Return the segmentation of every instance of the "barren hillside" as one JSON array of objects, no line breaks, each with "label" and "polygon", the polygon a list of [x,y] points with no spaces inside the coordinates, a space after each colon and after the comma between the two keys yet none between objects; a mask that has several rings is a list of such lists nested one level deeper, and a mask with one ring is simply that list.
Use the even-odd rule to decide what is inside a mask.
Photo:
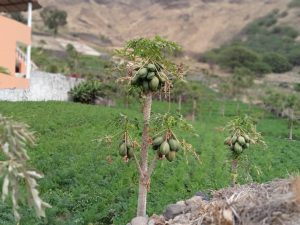
[{"label": "barren hillside", "polygon": [[[276,8],[283,12],[286,8],[289,0],[188,0],[112,0],[40,0],[43,6],[52,5],[56,5],[68,12],[68,26],[62,32],[86,41],[109,46],[120,46],[127,40],[135,37],[160,35],[181,43],[185,49],[191,52],[202,52],[210,48],[215,47],[229,40],[243,28],[248,23],[259,17],[264,16]],[[35,16],[37,28],[41,27],[39,20],[38,12],[35,12]]]}]

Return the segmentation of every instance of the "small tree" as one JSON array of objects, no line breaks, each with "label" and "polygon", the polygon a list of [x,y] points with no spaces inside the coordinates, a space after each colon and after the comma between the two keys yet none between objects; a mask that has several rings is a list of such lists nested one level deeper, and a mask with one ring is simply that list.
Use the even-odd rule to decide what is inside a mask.
[{"label": "small tree", "polygon": [[73,73],[78,71],[78,70],[80,55],[80,54],[75,48],[72,44],[67,44],[66,49],[67,57],[67,61],[69,68],[72,74]]},{"label": "small tree", "polygon": [[35,138],[32,132],[28,131],[28,126],[22,123],[16,122],[8,118],[4,117],[0,113],[0,149],[2,153],[0,164],[0,177],[3,177],[2,192],[2,198],[4,202],[10,194],[12,199],[13,209],[13,213],[18,223],[20,219],[19,208],[19,202],[22,201],[20,188],[23,184],[27,192],[28,205],[34,206],[36,213],[39,217],[45,217],[45,209],[50,206],[39,197],[39,193],[37,189],[37,183],[36,179],[42,178],[44,176],[29,168],[30,168],[27,163],[30,160],[26,149],[28,145],[35,145]]},{"label": "small tree", "polygon": [[249,148],[251,144],[256,144],[261,143],[265,144],[260,133],[257,132],[254,120],[250,116],[244,115],[246,116],[239,117],[229,122],[226,127],[230,135],[230,136],[225,139],[224,144],[228,146],[230,151],[229,157],[231,161],[231,165],[232,183],[233,186],[237,184],[238,172],[238,164],[243,152]]},{"label": "small tree", "polygon": [[[135,119],[130,119],[124,115],[116,120],[115,127],[122,130],[116,136],[108,136],[100,140],[104,140],[111,142],[113,137],[117,137],[121,139],[119,147],[119,152],[126,162],[130,159],[135,160],[139,173],[139,186],[138,197],[137,216],[146,216],[147,200],[147,196],[150,186],[150,179],[158,160],[166,159],[171,162],[175,159],[176,153],[180,148],[186,151],[190,151],[196,155],[195,151],[192,146],[184,141],[180,141],[175,133],[176,129],[181,128],[192,131],[192,127],[183,120],[181,116],[173,115],[169,113],[163,114],[151,115],[152,107],[152,97],[155,92],[162,91],[169,94],[173,79],[181,79],[182,75],[175,64],[165,57],[180,49],[176,43],[168,41],[157,36],[153,39],[142,38],[130,41],[126,45],[126,47],[116,52],[128,60],[127,68],[127,76],[120,79],[120,81],[124,81],[130,84],[131,88],[136,88],[139,90],[143,106],[143,119],[142,126],[139,125],[139,121]],[[156,153],[151,163],[149,163],[149,148],[151,144]],[[142,135],[141,145],[135,137],[141,133]],[[140,154],[135,151],[140,148]],[[142,130],[138,129],[142,127]]]},{"label": "small tree", "polygon": [[54,35],[57,35],[59,27],[64,26],[67,24],[67,12],[63,10],[59,10],[55,7],[53,6],[49,6],[44,8],[43,9],[40,13],[40,15],[45,25],[46,26],[51,30],[53,31]]}]

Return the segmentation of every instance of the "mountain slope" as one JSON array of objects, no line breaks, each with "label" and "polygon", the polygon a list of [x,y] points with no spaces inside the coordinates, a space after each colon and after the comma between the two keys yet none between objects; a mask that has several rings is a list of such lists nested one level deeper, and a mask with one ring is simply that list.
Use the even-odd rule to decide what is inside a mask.
[{"label": "mountain slope", "polygon": [[[91,42],[115,46],[120,46],[127,40],[135,37],[160,35],[180,43],[187,51],[194,52],[202,52],[213,47],[216,47],[228,41],[236,35],[247,24],[257,18],[265,15],[275,9],[285,10],[289,1],[277,0],[188,0],[116,0],[112,1],[106,0],[39,0],[43,6],[54,5],[58,6],[68,12],[68,24],[67,28],[63,30],[63,33]],[[38,12],[35,12],[35,19],[39,20]]]}]

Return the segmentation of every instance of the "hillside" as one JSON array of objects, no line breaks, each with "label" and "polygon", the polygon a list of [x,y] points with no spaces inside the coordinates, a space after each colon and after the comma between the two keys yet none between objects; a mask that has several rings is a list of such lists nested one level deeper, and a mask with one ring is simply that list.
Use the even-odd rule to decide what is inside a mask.
[{"label": "hillside", "polygon": [[[217,47],[222,44],[230,40],[237,34],[250,22],[257,18],[265,15],[275,9],[285,10],[289,1],[287,0],[268,0],[264,1],[258,0],[172,0],[165,1],[153,0],[116,0],[112,1],[104,0],[90,0],[86,1],[76,0],[39,0],[43,6],[54,5],[58,6],[68,12],[68,26],[63,30],[62,34],[81,40],[99,45],[110,46],[120,46],[127,40],[135,37],[160,35],[172,40],[179,42],[188,52],[203,52],[211,48]],[[34,13],[35,22],[37,31],[43,30],[38,11]]]},{"label": "hillside", "polygon": [[[23,225],[44,224],[67,225],[82,224],[109,225],[124,225],[135,216],[138,177],[134,162],[126,163],[118,156],[117,146],[118,142],[113,144],[110,148],[105,148],[93,140],[114,132],[110,122],[119,113],[127,114],[133,117],[140,117],[140,106],[136,104],[127,109],[120,106],[113,108],[70,103],[52,102],[20,102],[16,103],[0,102],[1,113],[7,116],[13,116],[15,120],[26,122],[37,132],[38,145],[28,152],[32,160],[31,164],[41,172],[45,174],[45,178],[39,181],[42,198],[54,207],[47,211],[47,219],[40,221],[34,216],[34,212],[22,207]],[[164,161],[159,162],[154,173],[149,194],[149,215],[161,213],[166,205],[182,199],[189,198],[199,191],[206,192],[229,186],[230,182],[230,166],[226,161],[228,151],[223,143],[226,134],[220,130],[236,113],[236,103],[226,100],[226,112],[225,117],[220,115],[221,102],[217,99],[203,98],[199,103],[197,119],[193,124],[200,137],[193,136],[178,131],[178,137],[184,138],[194,145],[201,157],[201,163],[197,162],[192,156],[188,156],[189,164],[182,150],[178,154],[176,160],[171,163]],[[295,141],[287,140],[288,132],[287,121],[276,118],[266,113],[258,122],[258,129],[264,136],[268,147],[254,146],[246,153],[245,166],[240,168],[240,183],[271,181],[275,178],[286,177],[299,171],[300,129],[295,127]],[[1,204],[0,224],[11,225],[15,224],[10,206]],[[168,103],[154,102],[154,112],[163,112]],[[241,113],[250,111],[247,105],[241,104]],[[252,109],[253,115],[262,115],[262,111],[256,108]],[[191,104],[184,105],[185,115],[191,108]],[[175,111],[175,105],[172,105],[172,111]]]}]

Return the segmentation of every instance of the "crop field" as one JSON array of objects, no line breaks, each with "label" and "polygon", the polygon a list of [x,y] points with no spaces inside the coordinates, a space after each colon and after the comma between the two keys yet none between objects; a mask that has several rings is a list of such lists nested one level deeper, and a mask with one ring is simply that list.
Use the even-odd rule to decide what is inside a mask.
[{"label": "crop field", "polygon": [[[106,149],[94,140],[112,132],[109,126],[109,122],[120,113],[126,114],[133,117],[141,117],[140,105],[132,105],[128,110],[119,106],[112,108],[71,103],[49,102],[20,102],[16,103],[0,102],[0,112],[7,116],[11,116],[16,120],[28,123],[35,132],[38,139],[37,146],[29,150],[31,165],[44,174],[45,178],[39,181],[42,198],[53,206],[47,210],[47,219],[38,220],[32,210],[22,209],[21,225],[82,225],[86,224],[95,225],[125,225],[135,214],[137,198],[138,176],[134,162],[124,163],[118,155],[117,143]],[[230,166],[226,158],[228,151],[223,143],[227,133],[222,131],[227,122],[236,115],[236,103],[231,101],[225,102],[226,108],[225,118],[220,113],[221,103],[217,98],[199,100],[197,118],[193,124],[199,136],[192,136],[182,132],[177,135],[185,139],[195,146],[201,158],[200,163],[191,156],[187,156],[181,151],[175,161],[171,163],[164,161],[159,162],[153,176],[149,196],[148,214],[161,213],[166,205],[192,196],[199,191],[208,193],[213,190],[225,187],[230,185]],[[241,113],[248,113],[257,118],[257,128],[264,136],[267,146],[259,146],[251,147],[246,153],[240,168],[239,183],[269,181],[275,178],[287,177],[293,174],[298,174],[300,169],[300,128],[295,127],[295,141],[288,140],[288,124],[286,120],[277,118],[259,108],[251,108],[247,105],[241,103],[240,107]],[[11,225],[16,225],[8,202],[0,204],[0,224]],[[154,102],[153,112],[165,112],[169,104],[162,102]],[[191,106],[188,104],[183,106],[185,115],[189,112]],[[171,110],[175,111],[177,105],[171,104]],[[150,156],[154,157],[152,149]]]}]

